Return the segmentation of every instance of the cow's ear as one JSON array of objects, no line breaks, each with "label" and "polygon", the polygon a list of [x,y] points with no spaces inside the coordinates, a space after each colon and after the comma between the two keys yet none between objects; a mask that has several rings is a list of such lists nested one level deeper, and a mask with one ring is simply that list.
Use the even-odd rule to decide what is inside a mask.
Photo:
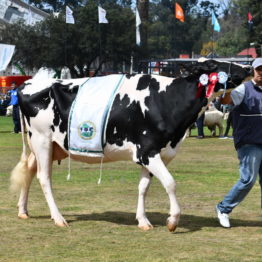
[{"label": "cow's ear", "polygon": [[212,72],[213,72],[217,69],[218,65],[219,62],[218,62],[214,60],[206,60],[203,64],[203,69],[207,72],[205,73]]},{"label": "cow's ear", "polygon": [[179,67],[179,73],[181,77],[186,77],[192,73],[191,71],[193,70],[186,64],[180,64],[178,65]]}]

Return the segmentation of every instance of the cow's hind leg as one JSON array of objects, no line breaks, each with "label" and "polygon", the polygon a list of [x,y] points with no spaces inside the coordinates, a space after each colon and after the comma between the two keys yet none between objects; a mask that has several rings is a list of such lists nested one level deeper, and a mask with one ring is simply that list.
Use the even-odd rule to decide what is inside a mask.
[{"label": "cow's hind leg", "polygon": [[148,230],[152,228],[154,228],[153,227],[149,221],[146,216],[145,209],[145,198],[151,181],[151,177],[148,170],[146,168],[142,167],[140,180],[138,190],[139,190],[138,201],[136,216],[136,218],[138,221],[138,227],[142,229],[143,230]]},{"label": "cow's hind leg", "polygon": [[151,173],[160,180],[160,181],[164,187],[169,197],[170,203],[170,215],[167,220],[167,226],[169,230],[169,231],[174,232],[178,224],[181,212],[175,194],[176,184],[174,179],[167,169],[160,157],[161,156],[157,155],[153,158],[149,158],[149,164],[145,166],[149,171]]},{"label": "cow's hind leg", "polygon": [[40,135],[36,135],[31,137],[31,142],[37,161],[37,177],[41,186],[50,210],[51,216],[57,226],[67,226],[68,224],[59,211],[55,202],[52,191],[51,179],[52,173],[52,153],[53,153],[51,140]]}]

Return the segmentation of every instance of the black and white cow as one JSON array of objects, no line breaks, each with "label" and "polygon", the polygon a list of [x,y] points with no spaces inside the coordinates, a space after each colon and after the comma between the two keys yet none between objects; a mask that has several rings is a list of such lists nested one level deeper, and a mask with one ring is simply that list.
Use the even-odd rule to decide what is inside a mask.
[{"label": "black and white cow", "polygon": [[[185,137],[188,127],[195,122],[201,110],[207,105],[206,90],[199,83],[200,74],[209,74],[222,71],[227,72],[230,76],[227,83],[227,88],[231,89],[241,83],[250,74],[250,67],[232,63],[207,60],[191,67],[188,77],[175,78],[154,75],[126,75],[124,83],[118,91],[113,102],[106,129],[106,144],[104,148],[104,162],[123,160],[130,160],[142,166],[139,188],[138,203],[136,217],[140,229],[147,230],[153,227],[145,215],[145,196],[150,184],[152,175],[160,180],[168,195],[170,202],[170,211],[167,224],[169,230],[174,231],[178,224],[181,211],[175,195],[176,182],[165,166],[175,157],[179,146]],[[71,106],[76,96],[81,79],[71,80],[57,80],[53,79],[35,83],[33,79],[28,81],[19,90],[19,100],[23,121],[26,128],[31,152],[29,156],[26,155],[25,137],[23,133],[23,152],[20,161],[14,169],[11,178],[11,185],[16,186],[20,189],[20,197],[18,202],[19,218],[28,218],[27,206],[29,187],[36,172],[51,213],[51,216],[57,226],[65,226],[67,223],[57,208],[52,192],[51,185],[52,161],[66,158],[68,154],[68,118]],[[102,160],[98,157],[90,157],[71,155],[72,159],[88,163],[98,163]],[[220,94],[224,85],[216,83],[213,94],[209,100]]]}]

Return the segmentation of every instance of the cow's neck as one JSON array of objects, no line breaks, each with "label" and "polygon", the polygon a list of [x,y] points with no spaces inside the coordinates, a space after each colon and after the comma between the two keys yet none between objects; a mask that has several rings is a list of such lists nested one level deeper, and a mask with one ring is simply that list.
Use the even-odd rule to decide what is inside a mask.
[{"label": "cow's neck", "polygon": [[196,97],[197,91],[196,83],[195,79],[180,79],[174,82],[166,89],[165,104],[169,106],[167,110],[169,118],[168,123],[168,127],[167,129],[172,139],[171,147],[175,147],[178,142],[182,139],[185,134],[186,130],[195,122],[199,115],[201,111],[204,111],[208,104],[208,100],[205,96],[205,90],[201,93],[200,97]]}]

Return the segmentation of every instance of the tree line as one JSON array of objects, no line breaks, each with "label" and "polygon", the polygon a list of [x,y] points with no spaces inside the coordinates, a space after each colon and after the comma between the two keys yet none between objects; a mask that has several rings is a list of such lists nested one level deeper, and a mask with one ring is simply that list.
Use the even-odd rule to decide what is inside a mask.
[{"label": "tree line", "polygon": [[[30,0],[29,3],[51,14],[46,20],[31,26],[19,21],[14,24],[8,24],[0,30],[0,42],[16,45],[16,52],[13,61],[29,69],[39,68],[45,66],[60,70],[65,65],[69,67],[73,77],[81,77],[88,76],[94,62],[98,62],[95,69],[100,69],[103,64],[110,61],[113,71],[121,71],[123,63],[130,64],[131,57],[137,62],[143,59],[152,59],[156,60],[177,57],[181,54],[197,54],[206,55],[215,49],[216,54],[223,56],[233,56],[245,48],[250,47],[251,42],[261,57],[262,11],[262,2],[258,0],[221,0],[215,4],[213,1],[187,0],[181,0],[177,1],[184,10],[185,22],[183,23],[176,19],[174,15],[174,1],[168,0],[137,0],[137,5],[142,21],[140,28],[141,36],[141,46],[136,45],[136,32],[134,4],[131,0],[47,0],[43,1],[37,0]],[[99,3],[107,12],[108,24],[98,24],[98,8]],[[65,8],[66,4],[72,9],[76,24],[65,24]],[[214,32],[211,23],[211,15],[212,9],[216,15],[221,27],[221,32]],[[247,15],[249,11],[252,16],[252,25],[248,24]],[[59,16],[53,16],[54,12],[59,12]]]}]

